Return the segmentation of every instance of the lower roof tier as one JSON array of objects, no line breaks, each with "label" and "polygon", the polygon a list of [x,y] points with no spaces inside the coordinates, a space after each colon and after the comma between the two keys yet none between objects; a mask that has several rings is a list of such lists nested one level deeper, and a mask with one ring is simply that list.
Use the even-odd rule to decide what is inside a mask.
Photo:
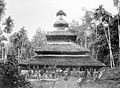
[{"label": "lower roof tier", "polygon": [[93,59],[89,56],[72,56],[74,57],[70,56],[71,57],[67,56],[63,56],[59,57],[55,56],[47,56],[45,57],[41,56],[37,56],[35,57],[30,59],[26,61],[20,63],[22,64],[19,65],[50,65],[65,66],[92,66],[101,67],[106,66],[104,64],[94,59]]},{"label": "lower roof tier", "polygon": [[84,53],[88,53],[89,51],[89,50],[83,47],[71,42],[48,42],[47,44],[41,47],[35,49],[35,52],[38,54],[45,54],[43,53],[48,54],[53,54],[51,53],[55,54],[59,54],[66,53],[67,54],[68,53],[73,54],[77,53],[76,54]]}]

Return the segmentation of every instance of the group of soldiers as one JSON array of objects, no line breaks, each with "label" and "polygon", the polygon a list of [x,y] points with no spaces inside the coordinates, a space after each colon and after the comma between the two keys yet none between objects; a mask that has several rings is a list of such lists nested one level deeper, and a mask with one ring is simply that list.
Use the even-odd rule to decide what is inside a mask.
[{"label": "group of soldiers", "polygon": [[58,68],[59,69],[51,67],[47,68],[45,67],[39,70],[28,70],[28,72],[26,72],[27,79],[28,78],[32,78],[45,79],[54,79],[59,77],[62,76],[64,71],[62,69]]},{"label": "group of soldiers", "polygon": [[64,69],[53,67],[46,67],[48,68],[45,67],[43,68],[42,68],[39,70],[28,70],[27,74],[26,75],[27,78],[33,78],[37,79],[35,78],[40,79],[55,79],[60,77],[63,76],[65,77],[65,80],[67,80],[69,76],[75,76],[79,78],[87,78],[88,76],[91,77],[95,77],[95,76],[97,72],[97,77],[99,75],[100,71],[95,71],[88,69],[84,69],[86,70],[81,71],[78,69],[72,70],[72,72],[70,68],[64,68]]}]

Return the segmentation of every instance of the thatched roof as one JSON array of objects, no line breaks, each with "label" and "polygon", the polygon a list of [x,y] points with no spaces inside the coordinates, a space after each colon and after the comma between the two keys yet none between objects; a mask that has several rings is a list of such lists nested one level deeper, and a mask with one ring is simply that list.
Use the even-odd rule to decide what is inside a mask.
[{"label": "thatched roof", "polygon": [[89,52],[89,50],[85,48],[74,43],[67,43],[69,44],[65,43],[67,44],[60,42],[62,43],[49,43],[41,47],[35,49],[35,51],[36,53],[40,51],[46,51],[59,52]]},{"label": "thatched roof", "polygon": [[64,30],[56,30],[58,31],[53,31],[47,34],[46,36],[50,36],[53,35],[51,36],[60,35],[65,35],[70,36],[68,35],[73,36],[78,36],[68,31]]},{"label": "thatched roof", "polygon": [[20,65],[25,65],[29,64],[34,65],[50,65],[65,66],[95,66],[99,67],[106,66],[104,64],[100,63],[100,62],[93,59],[89,56],[85,55],[86,56],[78,56],[80,57],[77,56],[76,58],[75,54],[72,58],[72,56],[70,57],[63,57],[65,56],[61,57],[51,56],[53,55],[47,57],[41,56],[37,56],[33,58],[32,58],[29,60],[21,63]]}]

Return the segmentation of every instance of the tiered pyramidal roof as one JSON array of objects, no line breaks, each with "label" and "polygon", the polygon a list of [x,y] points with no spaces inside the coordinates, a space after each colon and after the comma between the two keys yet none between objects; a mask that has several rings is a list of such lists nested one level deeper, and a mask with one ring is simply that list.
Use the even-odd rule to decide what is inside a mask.
[{"label": "tiered pyramidal roof", "polygon": [[65,66],[104,66],[104,64],[100,63],[101,62],[95,60],[94,58],[93,60],[89,54],[90,51],[87,49],[75,43],[77,35],[73,34],[70,32],[66,30],[69,26],[69,25],[63,18],[63,16],[66,16],[66,13],[61,10],[55,15],[60,18],[55,22],[53,26],[58,30],[51,32],[46,35],[47,40],[47,44],[43,46],[36,49],[35,48],[35,52],[37,55],[35,56],[30,60],[24,63],[25,64],[31,64],[48,65]]}]

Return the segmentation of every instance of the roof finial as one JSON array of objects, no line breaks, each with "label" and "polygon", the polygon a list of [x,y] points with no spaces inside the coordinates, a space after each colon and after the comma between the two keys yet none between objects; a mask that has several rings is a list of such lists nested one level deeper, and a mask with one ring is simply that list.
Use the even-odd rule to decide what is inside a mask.
[{"label": "roof finial", "polygon": [[59,16],[59,20],[54,23],[54,27],[58,28],[58,29],[62,30],[69,26],[67,22],[63,19],[63,16],[66,16],[66,13],[61,10],[57,12],[56,15],[57,16]]},{"label": "roof finial", "polygon": [[57,12],[56,15],[57,16],[62,16],[62,15],[66,16],[66,13],[61,10]]}]

